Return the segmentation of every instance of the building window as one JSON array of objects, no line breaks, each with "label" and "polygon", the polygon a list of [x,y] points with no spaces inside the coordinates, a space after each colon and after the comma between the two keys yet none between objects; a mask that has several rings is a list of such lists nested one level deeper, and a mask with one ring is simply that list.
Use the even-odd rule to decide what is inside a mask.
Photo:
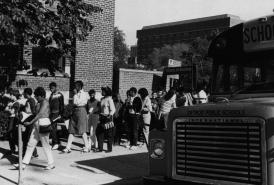
[{"label": "building window", "polygon": [[18,46],[16,45],[1,45],[0,48],[0,59],[1,63],[0,66],[5,67],[11,66],[15,66],[15,65],[19,64],[20,58],[20,51]]},{"label": "building window", "polygon": [[65,69],[65,59],[57,49],[52,48],[34,47],[32,50],[32,69],[41,70],[48,70],[51,74],[51,72],[58,73],[64,73]]}]

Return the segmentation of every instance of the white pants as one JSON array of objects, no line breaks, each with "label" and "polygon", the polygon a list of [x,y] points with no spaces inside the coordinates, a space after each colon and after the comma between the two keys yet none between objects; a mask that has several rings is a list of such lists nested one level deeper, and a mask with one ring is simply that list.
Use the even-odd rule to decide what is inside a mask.
[{"label": "white pants", "polygon": [[169,112],[165,113],[162,113],[162,114],[164,118],[165,124],[165,128],[167,128],[167,125]]},{"label": "white pants", "polygon": [[49,133],[42,133],[44,134],[39,133],[37,126],[35,125],[32,131],[27,147],[25,155],[23,161],[24,164],[29,164],[34,150],[39,140],[40,140],[48,161],[48,165],[52,165],[54,162],[52,153],[50,144],[49,143]]},{"label": "white pants", "polygon": [[99,116],[97,115],[89,115],[89,119],[90,133],[91,144],[95,146],[96,149],[98,144],[97,142],[96,131],[98,124],[99,120]]},{"label": "white pants", "polygon": [[143,116],[144,125],[143,132],[145,136],[146,142],[148,145],[149,133],[149,129],[150,125],[149,127],[151,120],[151,114],[150,112],[146,114],[141,115]]}]

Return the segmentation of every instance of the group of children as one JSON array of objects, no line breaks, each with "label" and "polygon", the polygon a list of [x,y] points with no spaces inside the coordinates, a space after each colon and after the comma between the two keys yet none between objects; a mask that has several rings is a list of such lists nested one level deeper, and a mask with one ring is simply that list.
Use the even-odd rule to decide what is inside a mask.
[{"label": "group of children", "polygon": [[[18,144],[18,124],[33,119],[37,111],[35,107],[36,107],[37,102],[33,95],[33,90],[30,88],[25,88],[22,93],[16,89],[9,88],[1,93],[0,97],[1,105],[1,111],[5,111],[9,116],[7,127],[6,136],[9,142],[10,148],[10,153],[15,155],[16,151],[16,147]],[[60,142],[57,136],[57,121],[61,116],[63,112],[64,108],[64,99],[62,94],[56,90],[56,86],[57,87],[56,83],[52,82],[49,87],[52,92],[50,96],[49,101],[51,112],[52,129],[51,133],[52,139],[52,149],[57,149]],[[23,149],[23,156],[24,156],[31,133],[33,129],[33,124],[29,125],[25,125],[22,133]],[[36,148],[33,153],[33,157],[38,157]]]},{"label": "group of children", "polygon": [[[100,129],[99,123],[104,121],[100,120],[101,116],[104,112],[102,104],[105,100],[97,100],[95,97],[96,93],[93,89],[87,93],[83,92],[83,83],[78,82],[79,90],[75,93],[73,101],[73,112],[69,118],[70,120],[68,131],[70,135],[68,138],[68,143],[66,147],[63,151],[67,153],[71,151],[71,143],[75,134],[83,135],[84,144],[83,151],[89,151],[93,148],[97,151],[102,151],[102,144],[105,138],[108,142],[108,151],[112,151],[111,145],[116,144],[120,144],[122,137],[128,140],[130,149],[136,149],[137,141],[140,140],[140,135],[144,136],[143,141],[148,143],[149,130],[160,125],[155,125],[157,119],[163,118],[165,125],[167,121],[168,115],[172,108],[192,105],[196,103],[203,103],[207,102],[207,95],[202,88],[197,94],[193,94],[186,92],[183,88],[175,90],[174,87],[167,92],[163,91],[153,92],[150,97],[147,89],[143,88],[138,90],[133,87],[128,90],[127,95],[127,99],[123,102],[119,94],[112,94],[111,90],[102,88],[102,94],[106,97],[113,102],[112,107],[108,112],[111,116],[114,123],[114,127],[110,129]],[[17,127],[18,123],[24,121],[24,115],[28,115],[28,119],[32,119],[30,115],[36,115],[35,107],[37,102],[33,97],[33,93],[31,88],[25,88],[22,93],[15,89],[10,89],[0,94],[1,102],[0,107],[9,113],[9,118],[7,136],[12,154],[16,153],[16,146],[18,141],[17,134],[18,132]],[[60,148],[60,140],[57,131],[57,124],[63,117],[65,109],[63,94],[57,91],[57,84],[53,82],[48,85],[51,92],[49,99],[48,97],[50,112],[50,118],[52,129],[50,134],[52,139],[52,150],[56,150]],[[33,125],[26,125],[23,134],[23,154],[25,154],[30,135],[33,129]],[[33,157],[38,157],[36,148],[33,153]],[[162,126],[167,128],[167,125]]]}]

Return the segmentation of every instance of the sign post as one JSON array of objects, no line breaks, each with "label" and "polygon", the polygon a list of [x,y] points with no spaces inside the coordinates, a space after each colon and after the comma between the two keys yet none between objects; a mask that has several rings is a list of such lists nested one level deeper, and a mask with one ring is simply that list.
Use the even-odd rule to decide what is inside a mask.
[{"label": "sign post", "polygon": [[20,123],[18,126],[18,147],[19,155],[18,153],[19,157],[19,168],[18,181],[18,185],[23,185],[22,176],[22,152],[23,154],[22,149],[22,126]]}]

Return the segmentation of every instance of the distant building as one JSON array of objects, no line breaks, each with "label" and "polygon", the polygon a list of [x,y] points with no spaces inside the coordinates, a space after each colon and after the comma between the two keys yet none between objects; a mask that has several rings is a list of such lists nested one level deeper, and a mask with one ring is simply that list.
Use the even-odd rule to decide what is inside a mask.
[{"label": "distant building", "polygon": [[137,62],[137,45],[132,45],[130,48],[130,57],[128,59],[128,64],[131,65],[135,65]]},{"label": "distant building", "polygon": [[137,49],[138,63],[142,62],[152,52],[154,48],[160,48],[166,45],[173,45],[177,43],[187,42],[198,37],[206,36],[207,35],[212,34],[213,31],[217,31],[222,32],[230,27],[242,22],[242,20],[237,16],[225,14],[224,15],[220,15],[208,17],[187,20],[175,22],[160,24],[148,26],[144,26],[142,29],[137,31]]},{"label": "distant building", "polygon": [[137,57],[137,45],[132,45],[130,48],[130,57]]}]

